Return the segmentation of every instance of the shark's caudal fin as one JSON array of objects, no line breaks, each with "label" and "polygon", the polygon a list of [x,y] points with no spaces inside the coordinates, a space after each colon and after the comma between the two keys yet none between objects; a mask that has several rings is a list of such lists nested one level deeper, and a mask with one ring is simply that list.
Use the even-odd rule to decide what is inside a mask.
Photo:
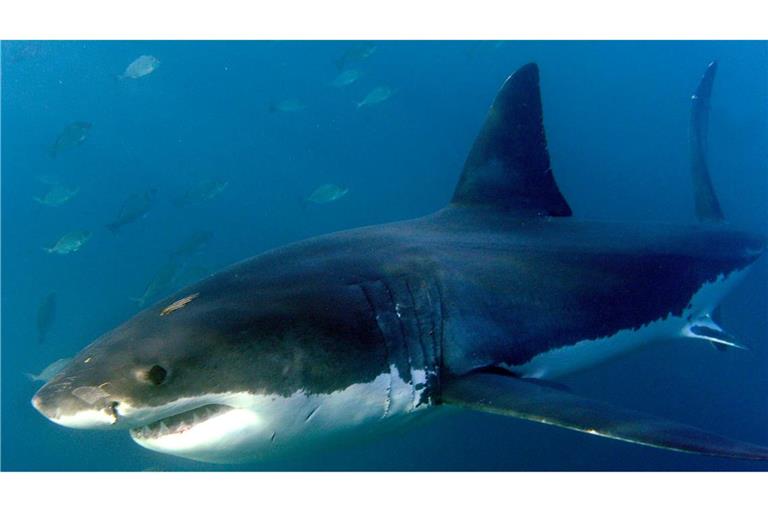
[{"label": "shark's caudal fin", "polygon": [[694,190],[695,210],[697,218],[701,221],[720,222],[725,219],[710,179],[706,156],[711,92],[717,68],[717,63],[713,61],[708,66],[692,98],[690,125],[690,138],[691,168]]},{"label": "shark's caudal fin", "polygon": [[490,109],[484,124],[469,154],[452,200],[453,206],[478,206],[491,207],[518,215],[535,216],[571,216],[571,209],[559,191],[551,170],[543,124],[538,67],[532,63],[522,67],[506,80]]},{"label": "shark's caudal fin", "polygon": [[613,439],[670,450],[749,460],[768,460],[768,448],[727,438],[689,426],[630,410],[623,409],[528,381],[500,375],[477,373],[458,378],[445,384],[442,391],[442,399],[444,403],[481,411],[535,421]]}]

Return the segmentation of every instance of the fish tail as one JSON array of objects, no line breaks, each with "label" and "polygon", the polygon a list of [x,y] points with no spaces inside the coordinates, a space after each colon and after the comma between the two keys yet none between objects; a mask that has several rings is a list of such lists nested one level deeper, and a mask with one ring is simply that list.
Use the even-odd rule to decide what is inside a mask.
[{"label": "fish tail", "polygon": [[146,294],[140,297],[128,297],[128,298],[131,302],[135,302],[140,308],[143,308],[145,303],[147,302],[147,299]]},{"label": "fish tail", "polygon": [[31,381],[33,382],[37,381],[39,376],[28,372],[24,372],[23,375]]}]

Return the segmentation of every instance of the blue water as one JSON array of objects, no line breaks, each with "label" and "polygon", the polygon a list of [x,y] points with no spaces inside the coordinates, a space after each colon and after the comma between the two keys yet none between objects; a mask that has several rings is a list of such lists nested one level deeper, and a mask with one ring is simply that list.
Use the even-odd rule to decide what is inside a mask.
[{"label": "blue water", "polygon": [[[154,299],[169,293],[199,272],[210,271],[273,247],[320,233],[428,214],[447,203],[467,152],[498,87],[509,73],[530,60],[540,64],[545,121],[553,166],[560,187],[578,217],[624,221],[692,222],[694,218],[688,171],[687,123],[690,95],[709,60],[720,61],[711,114],[710,157],[713,180],[729,221],[740,227],[768,234],[768,44],[759,42],[378,42],[374,54],[349,66],[362,72],[360,80],[342,89],[327,85],[338,73],[335,62],[354,42],[3,42],[2,47],[2,470],[397,469],[575,470],[764,469],[768,466],[643,448],[532,423],[474,413],[455,414],[395,436],[327,451],[245,466],[217,466],[178,459],[141,449],[125,433],[69,430],[45,420],[29,405],[36,386],[23,375],[73,353],[138,311],[134,302],[177,246],[196,230],[212,230],[212,240],[197,254],[188,257],[182,275]],[[720,352],[703,343],[674,341],[563,380],[579,393],[676,419],[741,439],[768,445],[768,266],[764,257],[724,305],[723,323],[752,350]],[[129,195],[156,187],[157,199],[147,216],[113,235],[105,229]],[[180,208],[172,200],[204,178],[229,182],[218,197]],[[64,127],[77,120],[93,125],[86,141],[51,158],[47,151]],[[40,181],[52,178],[81,189],[71,201],[54,209],[32,201],[51,187]],[[62,256],[41,251],[66,232],[88,228],[94,234],[80,251]],[[324,182],[349,187],[349,194],[335,202],[304,209],[301,200]],[[44,344],[37,343],[36,310],[44,296],[57,293],[55,320]],[[136,80],[116,78],[137,56],[155,55],[162,62],[155,72]],[[383,83],[397,90],[388,101],[361,110],[354,107],[371,89]],[[296,97],[307,107],[299,112],[269,112],[270,103]]]}]

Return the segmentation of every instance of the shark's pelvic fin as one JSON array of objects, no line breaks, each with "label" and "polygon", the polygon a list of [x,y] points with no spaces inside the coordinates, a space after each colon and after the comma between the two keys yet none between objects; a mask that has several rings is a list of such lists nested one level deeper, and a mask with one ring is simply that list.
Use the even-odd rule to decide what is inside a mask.
[{"label": "shark's pelvic fin", "polygon": [[725,350],[729,348],[735,348],[744,350],[748,350],[748,348],[736,342],[736,337],[724,331],[709,314],[705,314],[685,326],[682,333],[685,338],[706,341],[712,343],[714,347],[720,350]]},{"label": "shark's pelvic fin", "polygon": [[720,222],[725,219],[711,181],[707,164],[707,143],[711,92],[717,68],[717,63],[713,61],[708,66],[692,98],[690,125],[690,138],[691,168],[694,192],[695,210],[697,218],[701,221]]},{"label": "shark's pelvic fin", "polygon": [[477,373],[461,377],[445,384],[442,393],[442,402],[480,411],[510,416],[562,427],[613,439],[670,450],[752,460],[768,460],[768,448],[730,439],[689,426],[658,418],[639,412],[623,409],[527,381],[499,375]]},{"label": "shark's pelvic fin", "polygon": [[571,209],[559,191],[551,169],[543,124],[538,67],[532,63],[520,68],[506,80],[491,107],[484,124],[469,154],[451,203],[457,206],[480,206],[491,207],[521,215],[571,216]]}]

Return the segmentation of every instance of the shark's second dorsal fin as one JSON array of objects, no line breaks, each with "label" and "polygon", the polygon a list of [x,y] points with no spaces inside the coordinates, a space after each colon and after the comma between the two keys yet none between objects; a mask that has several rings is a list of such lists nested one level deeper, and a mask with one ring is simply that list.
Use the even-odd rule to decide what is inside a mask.
[{"label": "shark's second dorsal fin", "polygon": [[706,158],[709,113],[712,88],[717,68],[717,63],[713,61],[708,66],[691,100],[690,136],[691,168],[694,191],[695,209],[697,217],[700,221],[720,222],[725,219],[711,181]]},{"label": "shark's second dorsal fin", "polygon": [[532,63],[522,67],[507,79],[493,103],[482,128],[469,154],[451,203],[456,206],[480,206],[491,207],[519,215],[550,216],[571,216],[571,209],[561,194],[552,173],[543,124],[538,67]]}]

